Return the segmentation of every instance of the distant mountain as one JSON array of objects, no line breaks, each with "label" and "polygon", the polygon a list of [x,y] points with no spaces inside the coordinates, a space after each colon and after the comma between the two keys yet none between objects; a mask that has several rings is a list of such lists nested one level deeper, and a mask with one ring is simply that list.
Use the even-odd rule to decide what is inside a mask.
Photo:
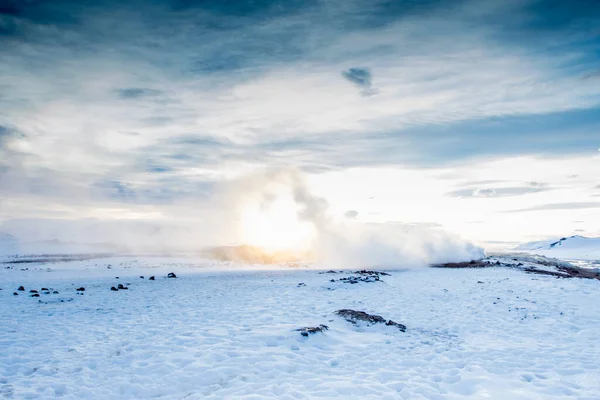
[{"label": "distant mountain", "polygon": [[10,254],[18,252],[18,240],[13,236],[9,234],[4,233],[0,233],[0,255]]},{"label": "distant mountain", "polygon": [[514,250],[538,254],[550,257],[569,259],[596,260],[600,260],[600,238],[591,238],[575,235],[576,236],[564,237],[558,239],[525,243],[517,246]]}]

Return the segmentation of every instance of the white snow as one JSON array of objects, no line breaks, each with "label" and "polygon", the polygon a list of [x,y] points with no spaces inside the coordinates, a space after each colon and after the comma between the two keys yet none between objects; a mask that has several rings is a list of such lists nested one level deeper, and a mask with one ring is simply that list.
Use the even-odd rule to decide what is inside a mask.
[{"label": "white snow", "polygon": [[[456,269],[431,268],[393,271],[380,282],[353,285],[329,281],[349,274],[321,274],[304,266],[298,268],[253,266],[186,258],[122,257],[39,264],[16,264],[0,273],[0,398],[29,399],[57,398],[68,399],[263,399],[353,398],[368,399],[597,399],[600,392],[600,347],[597,343],[600,324],[600,281],[532,275],[510,268]],[[344,307],[374,313],[408,326],[406,334],[387,326],[353,326],[333,313]],[[330,326],[327,332],[303,337],[294,329],[322,324]],[[29,289],[54,288],[61,294],[30,298]],[[109,288],[120,283],[130,283],[129,290],[113,292]],[[175,280],[164,277],[170,270],[178,274]],[[24,285],[27,291],[12,295],[19,285]],[[83,296],[75,293],[78,286],[86,287]]]},{"label": "white snow", "polygon": [[514,250],[527,252],[555,258],[578,260],[600,260],[600,238],[590,238],[576,235],[573,236],[544,241],[532,242],[519,245]]}]

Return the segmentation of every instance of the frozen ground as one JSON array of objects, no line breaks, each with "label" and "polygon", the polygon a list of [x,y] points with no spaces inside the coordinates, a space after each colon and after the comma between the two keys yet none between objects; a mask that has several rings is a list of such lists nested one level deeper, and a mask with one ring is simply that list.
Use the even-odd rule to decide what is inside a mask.
[{"label": "frozen ground", "polygon": [[[0,272],[0,398],[127,399],[343,398],[410,399],[600,399],[600,289],[600,280],[559,279],[501,267],[474,269],[429,269],[394,271],[381,282],[350,284],[335,280],[350,274],[322,274],[304,267],[255,271],[253,267],[183,259],[155,258],[103,258],[68,262],[16,264]],[[387,326],[355,326],[333,314],[342,307],[365,311],[407,325],[406,333]],[[329,330],[303,338],[295,328],[328,324]],[[60,294],[41,294],[40,298],[29,297],[29,289],[55,288]],[[111,291],[118,283],[130,283],[129,290]],[[176,279],[163,278],[170,270],[178,274]],[[83,295],[75,294],[79,286],[86,287]],[[22,284],[27,291],[12,294]]]}]

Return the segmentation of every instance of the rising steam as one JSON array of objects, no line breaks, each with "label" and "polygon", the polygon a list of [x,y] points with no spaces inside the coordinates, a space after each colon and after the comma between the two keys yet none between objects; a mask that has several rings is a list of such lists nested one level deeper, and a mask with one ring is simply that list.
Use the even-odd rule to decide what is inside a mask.
[{"label": "rising steam", "polygon": [[[374,267],[401,268],[426,266],[431,263],[463,261],[480,258],[484,255],[483,250],[437,227],[397,223],[367,224],[351,218],[337,219],[331,215],[327,201],[311,193],[301,174],[291,168],[265,171],[230,181],[219,186],[210,199],[196,202],[181,202],[161,209],[162,220],[150,219],[109,220],[89,219],[53,220],[43,219],[6,221],[0,228],[0,233],[11,239],[11,251],[28,252],[85,252],[104,251],[129,252],[197,252],[209,249],[212,256],[222,259],[268,263],[299,260],[309,260],[324,268],[351,268]],[[302,233],[302,245],[292,249],[266,250],[252,241],[260,232],[244,233],[248,226],[243,217],[249,205],[267,214],[282,200],[291,204],[289,214],[279,218],[284,224],[269,228],[277,230],[271,234],[283,237]],[[285,224],[287,219],[294,220],[293,224]]]}]

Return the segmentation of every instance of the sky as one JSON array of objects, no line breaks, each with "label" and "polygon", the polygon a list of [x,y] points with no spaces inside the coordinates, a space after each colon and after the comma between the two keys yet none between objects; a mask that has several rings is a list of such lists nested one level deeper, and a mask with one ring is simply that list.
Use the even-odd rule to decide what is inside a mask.
[{"label": "sky", "polygon": [[[28,238],[74,240],[94,231],[86,240],[110,240],[99,236],[139,227],[175,238],[191,234],[204,244],[217,237],[236,243],[258,234],[256,229],[245,236],[223,234],[233,222],[260,220],[263,210],[280,221],[288,219],[285,206],[269,209],[263,176],[293,170],[313,196],[324,202],[329,216],[354,224],[398,224],[439,227],[475,242],[490,246],[571,235],[600,236],[600,3],[594,0],[464,0],[232,1],[215,0],[83,1],[0,0],[0,232]],[[243,218],[249,204],[260,209]],[[282,223],[264,228],[286,230]]]}]

